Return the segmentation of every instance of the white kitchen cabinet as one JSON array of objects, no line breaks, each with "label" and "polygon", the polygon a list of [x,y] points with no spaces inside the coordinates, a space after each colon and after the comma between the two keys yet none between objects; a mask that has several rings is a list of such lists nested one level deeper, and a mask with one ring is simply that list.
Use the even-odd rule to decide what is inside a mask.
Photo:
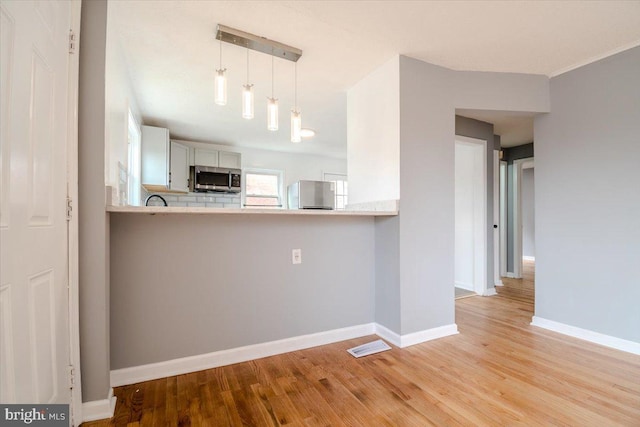
[{"label": "white kitchen cabinet", "polygon": [[241,154],[239,153],[231,152],[219,151],[219,167],[239,169],[241,168]]},{"label": "white kitchen cabinet", "polygon": [[141,172],[142,178],[142,184],[149,192],[175,191],[188,192],[189,164],[189,149],[185,145],[170,141],[169,129],[150,126],[142,126],[142,148],[141,158],[142,168]]},{"label": "white kitchen cabinet", "polygon": [[169,130],[165,128],[154,127],[150,126],[142,126],[142,136],[141,157],[142,169],[141,167],[142,184],[151,191],[157,191],[169,188],[170,149]]},{"label": "white kitchen cabinet", "polygon": [[186,146],[171,140],[170,149],[170,172],[169,189],[174,191],[189,192],[189,148]]},{"label": "white kitchen cabinet", "polygon": [[200,166],[230,168],[241,169],[241,154],[239,153],[206,149],[196,148],[194,155],[194,164]]},{"label": "white kitchen cabinet", "polygon": [[195,151],[195,165],[201,166],[218,167],[219,159],[219,152],[216,150],[211,150],[196,148]]}]

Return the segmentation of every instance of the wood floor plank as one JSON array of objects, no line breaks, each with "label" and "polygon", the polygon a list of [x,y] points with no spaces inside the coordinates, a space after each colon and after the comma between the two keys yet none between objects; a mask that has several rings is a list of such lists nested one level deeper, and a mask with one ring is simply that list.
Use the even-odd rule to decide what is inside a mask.
[{"label": "wood floor plank", "polygon": [[114,391],[118,399],[114,419],[83,424],[88,427],[117,426],[318,426],[518,426],[640,426],[640,356],[625,353],[531,326],[535,296],[534,264],[525,261],[522,279],[502,278],[505,286],[497,288],[498,296],[489,297],[477,296],[456,300],[456,321],[460,334],[401,349],[396,347],[388,351],[357,359],[348,354],[345,350],[379,338],[369,336],[233,365],[118,388]]}]

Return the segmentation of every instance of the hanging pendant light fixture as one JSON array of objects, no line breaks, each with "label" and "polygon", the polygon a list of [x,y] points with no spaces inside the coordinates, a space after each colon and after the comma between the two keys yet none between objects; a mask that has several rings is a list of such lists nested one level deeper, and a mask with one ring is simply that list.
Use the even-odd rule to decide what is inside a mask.
[{"label": "hanging pendant light fixture", "polygon": [[220,57],[219,69],[216,69],[216,72],[214,84],[214,102],[218,105],[226,106],[227,100],[227,82],[225,74],[226,69],[222,67],[222,39],[220,39],[220,46],[219,59]]},{"label": "hanging pendant light fixture", "polygon": [[[254,98],[253,85],[249,83],[249,49],[271,55],[272,59],[271,81],[272,85],[271,97],[267,97],[267,128],[272,131],[277,131],[279,126],[278,111],[278,101],[274,95],[274,61],[275,57],[295,62],[302,56],[302,50],[291,46],[233,28],[218,24],[216,38],[220,40],[220,68],[216,70],[214,102],[220,105],[226,105],[227,99],[227,84],[225,74],[226,69],[222,68],[222,42],[244,47],[247,51],[247,79],[242,91],[242,117],[246,119],[254,118]],[[300,141],[301,116],[297,106],[297,75],[296,73],[295,103],[292,113],[292,141],[296,142]]]},{"label": "hanging pendant light fixture", "polygon": [[254,119],[254,100],[253,85],[249,83],[249,49],[247,45],[247,78],[246,83],[243,87],[242,94],[242,117],[245,119]]},{"label": "hanging pendant light fixture", "polygon": [[301,142],[301,131],[302,127],[301,120],[301,114],[298,109],[297,102],[297,61],[294,65],[294,106],[291,112],[291,142],[296,143]]},{"label": "hanging pendant light fixture", "polygon": [[273,131],[278,131],[278,100],[274,96],[274,57],[272,53],[272,93],[270,98],[268,98],[267,111],[267,126],[268,130]]}]

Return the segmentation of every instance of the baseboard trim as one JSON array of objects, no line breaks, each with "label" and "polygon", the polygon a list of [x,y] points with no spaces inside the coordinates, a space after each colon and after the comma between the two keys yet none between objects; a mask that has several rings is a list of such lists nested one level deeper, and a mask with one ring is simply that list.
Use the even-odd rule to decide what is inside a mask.
[{"label": "baseboard trim", "polygon": [[504,283],[500,280],[493,285],[495,286],[504,286]]},{"label": "baseboard trim", "polygon": [[94,421],[104,419],[109,419],[113,417],[115,409],[117,398],[113,393],[113,388],[110,388],[107,399],[85,402],[82,403],[82,422]]},{"label": "baseboard trim", "polygon": [[391,330],[380,324],[376,323],[375,326],[375,333],[381,338],[387,341],[398,347],[402,347],[401,344],[401,336]]},{"label": "baseboard trim", "polygon": [[495,288],[487,288],[483,296],[493,296],[497,295]]},{"label": "baseboard trim", "polygon": [[[401,348],[402,348],[458,333],[457,324],[452,324],[400,336],[400,335],[377,323],[370,323],[361,325],[263,343],[160,362],[127,368],[112,370],[110,374],[111,387],[115,387],[199,371],[304,349],[374,334]],[[92,410],[93,405],[102,408],[106,405],[105,401],[83,403],[83,410],[86,415],[85,421],[112,417],[113,411],[107,417],[104,410]],[[97,418],[89,418],[95,411]],[[92,405],[88,409],[85,405]]]},{"label": "baseboard trim", "polygon": [[535,326],[573,337],[615,349],[638,355],[640,355],[640,343],[635,342],[584,329],[535,316],[533,316],[531,325]]},{"label": "baseboard trim", "polygon": [[193,372],[247,361],[289,352],[375,334],[375,323],[359,325],[263,343],[186,357],[155,363],[120,369],[112,370],[110,374],[111,387],[114,387]]},{"label": "baseboard trim", "polygon": [[387,340],[398,347],[403,348],[436,339],[441,338],[459,333],[456,324],[452,324],[421,331],[404,335],[400,335],[394,332],[380,324],[376,324],[376,334],[382,338]]},{"label": "baseboard trim", "polygon": [[506,272],[504,276],[504,277],[511,278],[516,278],[515,273],[511,272]]},{"label": "baseboard trim", "polygon": [[523,260],[530,261],[535,261],[535,257],[533,256],[522,256]]},{"label": "baseboard trim", "polygon": [[474,288],[473,284],[466,283],[457,281],[455,281],[454,284],[455,287],[474,292]]}]

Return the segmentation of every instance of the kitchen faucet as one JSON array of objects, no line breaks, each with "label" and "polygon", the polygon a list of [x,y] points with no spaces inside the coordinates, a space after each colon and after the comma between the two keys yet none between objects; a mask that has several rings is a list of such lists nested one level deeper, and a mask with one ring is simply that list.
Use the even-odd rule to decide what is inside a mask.
[{"label": "kitchen faucet", "polygon": [[165,199],[161,196],[157,194],[153,194],[153,195],[148,196],[145,201],[145,206],[148,206],[149,200],[152,198],[156,197],[160,199],[161,199],[164,204],[165,207],[169,206],[168,205]]}]

